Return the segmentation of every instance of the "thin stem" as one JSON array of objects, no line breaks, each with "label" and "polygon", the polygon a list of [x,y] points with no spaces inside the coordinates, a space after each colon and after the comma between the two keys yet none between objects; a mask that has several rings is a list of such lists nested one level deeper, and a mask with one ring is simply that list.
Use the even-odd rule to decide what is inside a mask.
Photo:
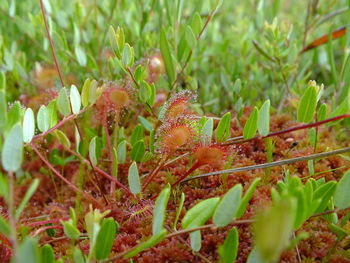
[{"label": "thin stem", "polygon": [[298,126],[296,126],[283,130],[275,132],[273,132],[265,136],[256,136],[252,138],[248,139],[238,139],[231,142],[228,142],[220,144],[222,146],[226,146],[239,143],[243,143],[254,140],[255,139],[261,139],[275,136],[295,131],[320,126],[320,125],[339,120],[344,119],[350,117],[350,113],[346,113],[348,114],[339,115],[325,120],[307,124],[303,124]]},{"label": "thin stem", "polygon": [[101,204],[93,197],[89,194],[83,191],[77,187],[72,183],[56,170],[48,160],[44,157],[33,143],[30,144],[31,147],[38,156],[46,165],[58,178],[65,182],[68,186],[69,187],[76,192],[78,192],[82,194],[83,196],[89,200],[93,201],[95,205],[100,206]]},{"label": "thin stem", "polygon": [[17,237],[16,220],[15,215],[14,198],[14,175],[12,171],[9,171],[8,175],[9,175],[8,183],[9,185],[8,207],[9,222],[11,227],[10,239],[13,247],[12,251],[13,259],[14,262],[18,262],[18,258],[17,249],[18,245],[17,244]]},{"label": "thin stem", "polygon": [[[185,234],[200,230],[202,230],[212,228],[218,228],[213,224],[207,224],[209,225],[205,225],[198,227],[188,229],[180,230],[169,234],[164,238],[170,238]],[[101,263],[103,263],[110,262],[122,257],[134,249],[136,247],[132,247],[132,248],[126,250],[122,252],[117,255],[106,260],[102,260]],[[248,220],[236,220],[231,223],[235,225],[244,224],[249,224],[254,222],[256,220],[250,219],[246,219]]]},{"label": "thin stem", "polygon": [[42,0],[38,0],[40,1],[40,5],[43,18],[47,35],[50,45],[50,46],[55,64],[59,77],[62,87],[66,86],[64,84],[63,78],[59,64],[57,58],[53,42],[49,29],[46,17],[45,9]]},{"label": "thin stem", "polygon": [[73,120],[79,116],[81,114],[85,112],[88,108],[89,107],[87,107],[83,109],[77,114],[72,114],[63,119],[54,126],[46,131],[41,133],[34,136],[32,141],[36,140],[49,134],[55,130],[59,128],[71,120]]},{"label": "thin stem", "polygon": [[184,182],[192,180],[210,176],[215,175],[220,175],[228,173],[232,173],[252,170],[261,169],[272,167],[280,166],[297,162],[306,161],[315,159],[320,158],[324,158],[330,156],[348,152],[350,151],[350,147],[345,147],[347,148],[343,148],[328,152],[313,154],[305,156],[287,159],[268,163],[254,165],[248,166],[229,169],[220,171],[212,172],[195,176],[188,178],[185,179],[181,182]]},{"label": "thin stem", "polygon": [[[101,169],[97,167],[92,165],[92,166],[96,172],[102,175],[111,181],[115,182],[117,186],[124,190],[128,195],[133,196],[135,195],[125,186],[121,183],[114,177],[110,175]],[[77,157],[82,161],[87,164],[89,164],[89,161],[83,157],[83,156],[78,153],[74,151],[69,148],[65,148],[66,150]]]},{"label": "thin stem", "polygon": [[164,166],[166,161],[167,161],[168,157],[164,158],[166,159],[161,159],[158,164],[156,168],[152,171],[146,180],[146,181],[143,186],[141,191],[143,192],[152,180],[157,174]]}]

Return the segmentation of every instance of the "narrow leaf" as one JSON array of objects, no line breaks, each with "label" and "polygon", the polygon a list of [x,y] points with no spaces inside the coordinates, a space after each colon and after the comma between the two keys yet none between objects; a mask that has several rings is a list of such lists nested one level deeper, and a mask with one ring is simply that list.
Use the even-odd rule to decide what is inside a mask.
[{"label": "narrow leaf", "polygon": [[316,106],[317,102],[317,93],[316,88],[314,85],[310,85],[302,97],[297,111],[298,121],[307,123],[311,121],[312,120],[315,113]]},{"label": "narrow leaf", "polygon": [[256,133],[258,124],[258,110],[256,106],[253,111],[251,113],[244,127],[243,132],[243,136],[245,139],[249,139],[254,137]]},{"label": "narrow leaf", "polygon": [[231,115],[230,111],[229,113],[228,111],[221,119],[216,130],[216,141],[219,142],[226,140],[229,135],[230,131]]},{"label": "narrow leaf", "polygon": [[238,246],[239,241],[238,238],[238,232],[235,226],[229,232],[223,244],[219,247],[218,251],[220,258],[220,263],[231,263],[235,261],[237,256]]},{"label": "narrow leaf", "polygon": [[100,260],[104,259],[108,257],[111,251],[115,237],[117,228],[116,223],[113,218],[108,218],[103,221],[103,222],[97,236],[95,250],[95,254],[97,259]]},{"label": "narrow leaf", "polygon": [[259,183],[261,179],[262,178],[256,178],[251,184],[247,191],[246,191],[244,196],[241,201],[238,209],[236,215],[237,218],[239,218],[243,215],[250,200],[254,192],[254,191]]},{"label": "narrow leaf", "polygon": [[270,130],[270,100],[266,100],[259,111],[258,118],[258,130],[261,135],[264,136],[268,135]]},{"label": "narrow leaf", "polygon": [[221,227],[223,227],[229,224],[235,219],[237,211],[239,207],[241,198],[242,190],[242,186],[241,184],[237,184],[228,191],[223,197],[216,208],[216,209],[213,216],[213,222],[216,226]]},{"label": "narrow leaf", "polygon": [[136,162],[134,161],[129,168],[128,175],[128,181],[130,189],[133,194],[137,194],[141,192],[141,187],[139,175],[138,168]]},{"label": "narrow leaf", "polygon": [[156,200],[153,214],[153,218],[152,231],[153,235],[156,235],[161,232],[164,227],[164,223],[166,214],[166,208],[167,206],[170,193],[170,184],[167,184],[166,186],[161,192]]},{"label": "narrow leaf", "polygon": [[166,33],[164,29],[162,27],[160,35],[160,48],[163,60],[164,60],[165,67],[168,78],[169,87],[170,86],[171,86],[175,79],[175,73],[176,75],[173,59],[171,55],[168,41],[166,37]]}]

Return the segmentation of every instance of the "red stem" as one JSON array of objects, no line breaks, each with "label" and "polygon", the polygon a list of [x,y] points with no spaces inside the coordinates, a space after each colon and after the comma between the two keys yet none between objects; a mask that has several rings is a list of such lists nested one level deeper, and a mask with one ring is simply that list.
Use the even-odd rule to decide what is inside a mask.
[{"label": "red stem", "polygon": [[148,177],[146,181],[143,186],[141,191],[143,192],[149,184],[158,173],[164,166],[169,157],[166,157],[166,159],[162,160],[161,159],[157,166],[151,173]]},{"label": "red stem", "polygon": [[94,198],[89,194],[83,191],[77,187],[62,175],[52,166],[50,162],[46,160],[46,159],[40,152],[32,142],[30,145],[34,151],[35,151],[38,156],[58,178],[65,182],[71,189],[82,194],[84,197],[92,201],[97,205],[100,206],[100,203]]},{"label": "red stem", "polygon": [[256,136],[252,138],[248,139],[242,139],[220,144],[218,145],[226,146],[234,144],[247,142],[256,139],[261,139],[275,136],[295,131],[320,126],[320,125],[339,120],[344,119],[350,117],[350,113],[346,113],[348,114],[339,115],[325,120],[307,124],[304,124],[279,131],[275,132],[273,132],[265,136]]},{"label": "red stem", "polygon": [[40,5],[43,18],[47,34],[48,39],[50,44],[50,46],[55,64],[56,68],[57,71],[59,76],[62,87],[66,86],[64,84],[64,83],[60,67],[57,59],[56,54],[54,47],[54,46],[47,22],[45,10],[42,0],[38,0],[40,1]]}]

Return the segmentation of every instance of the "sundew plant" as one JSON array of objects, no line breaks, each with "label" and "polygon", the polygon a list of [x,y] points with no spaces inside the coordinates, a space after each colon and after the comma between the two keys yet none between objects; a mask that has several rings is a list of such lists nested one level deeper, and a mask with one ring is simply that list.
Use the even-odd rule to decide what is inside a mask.
[{"label": "sundew plant", "polygon": [[350,32],[350,0],[247,0],[243,1],[215,0],[60,0],[1,0],[0,8],[0,262],[86,263],[129,262],[237,262],[260,263],[293,262],[350,262]]}]

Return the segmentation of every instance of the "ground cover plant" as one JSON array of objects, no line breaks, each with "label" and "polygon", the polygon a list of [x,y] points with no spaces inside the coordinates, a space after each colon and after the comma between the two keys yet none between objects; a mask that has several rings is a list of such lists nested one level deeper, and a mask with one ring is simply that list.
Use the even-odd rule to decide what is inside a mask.
[{"label": "ground cover plant", "polygon": [[231,1],[205,0],[75,1],[23,1],[7,0],[0,2],[0,205],[0,262],[283,262],[350,262],[350,159],[349,152],[350,66],[349,51],[350,1],[341,0],[323,1],[314,0],[302,1],[263,0]]}]

